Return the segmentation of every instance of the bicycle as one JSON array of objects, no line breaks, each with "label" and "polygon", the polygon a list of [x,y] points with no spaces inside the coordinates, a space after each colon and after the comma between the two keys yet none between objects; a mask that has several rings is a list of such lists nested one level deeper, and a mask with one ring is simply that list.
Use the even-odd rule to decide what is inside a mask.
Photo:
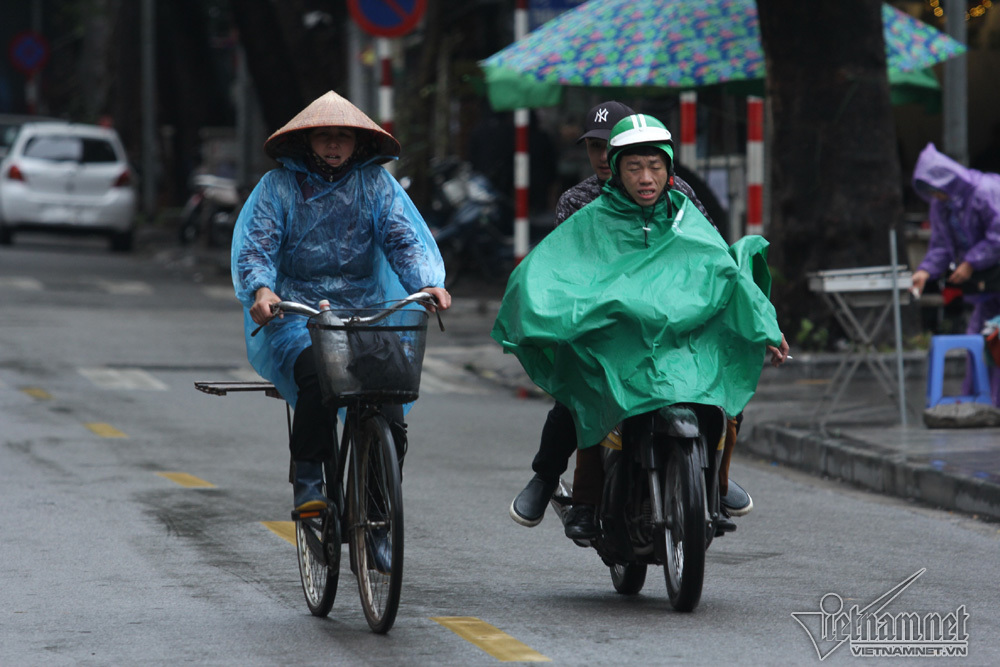
[{"label": "bicycle", "polygon": [[[420,291],[382,309],[328,310],[285,301],[272,305],[274,315],[291,314],[309,317],[308,327],[320,371],[320,382],[326,404],[343,415],[340,437],[334,432],[334,450],[325,465],[325,494],[333,506],[317,511],[292,512],[301,582],[307,605],[313,616],[326,617],[332,609],[338,588],[342,543],[348,542],[351,571],[355,574],[365,618],[374,633],[387,633],[395,621],[401,593],[404,551],[401,476],[394,438],[380,405],[409,403],[417,399],[425,344],[428,313],[424,308],[406,308],[413,304],[435,305],[432,295]],[[263,391],[268,395],[281,398],[271,383],[195,382],[197,389],[222,396],[229,391]],[[388,540],[390,556],[388,571],[376,560],[373,549]],[[286,405],[289,435],[291,431],[290,408]]]}]

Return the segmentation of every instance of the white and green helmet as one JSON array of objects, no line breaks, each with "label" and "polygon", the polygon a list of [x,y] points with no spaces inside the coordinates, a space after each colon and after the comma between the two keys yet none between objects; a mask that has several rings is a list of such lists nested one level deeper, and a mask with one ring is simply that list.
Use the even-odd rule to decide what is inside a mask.
[{"label": "white and green helmet", "polygon": [[622,153],[627,149],[639,146],[648,146],[660,149],[666,153],[669,158],[669,171],[673,174],[673,146],[671,134],[661,121],[652,116],[644,114],[634,114],[624,118],[614,125],[610,133],[607,152],[609,165],[613,175],[618,176],[618,163]]}]

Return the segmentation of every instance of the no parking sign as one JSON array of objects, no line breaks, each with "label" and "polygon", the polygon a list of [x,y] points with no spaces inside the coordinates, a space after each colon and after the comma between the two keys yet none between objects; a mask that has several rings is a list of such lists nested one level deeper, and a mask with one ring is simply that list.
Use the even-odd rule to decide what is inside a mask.
[{"label": "no parking sign", "polygon": [[348,8],[353,18],[364,31],[376,37],[399,37],[411,31],[417,24],[422,17],[426,7],[426,0],[348,0]]},{"label": "no parking sign", "polygon": [[9,49],[10,60],[14,67],[29,77],[39,71],[47,62],[49,51],[47,40],[41,35],[32,31],[25,31],[15,36],[11,41]]}]

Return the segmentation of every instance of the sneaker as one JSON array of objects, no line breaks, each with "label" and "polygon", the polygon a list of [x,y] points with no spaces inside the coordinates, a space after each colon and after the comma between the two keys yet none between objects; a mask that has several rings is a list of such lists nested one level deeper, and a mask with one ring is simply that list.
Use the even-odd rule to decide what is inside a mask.
[{"label": "sneaker", "polygon": [[295,513],[321,510],[327,508],[329,502],[322,492],[323,480],[323,464],[319,462],[303,461],[296,461],[293,484],[294,508]]},{"label": "sneaker", "polygon": [[751,496],[740,486],[730,479],[728,485],[728,492],[721,499],[721,504],[730,516],[737,517],[747,515],[753,508],[753,502]]},{"label": "sneaker", "polygon": [[558,479],[552,482],[548,482],[536,474],[527,485],[515,498],[510,505],[509,512],[512,519],[519,524],[528,527],[536,526],[542,521],[545,510],[558,485]]},{"label": "sneaker", "polygon": [[576,540],[586,540],[595,538],[600,535],[600,529],[596,522],[595,513],[595,507],[592,505],[575,505],[566,512],[563,520],[566,537]]}]

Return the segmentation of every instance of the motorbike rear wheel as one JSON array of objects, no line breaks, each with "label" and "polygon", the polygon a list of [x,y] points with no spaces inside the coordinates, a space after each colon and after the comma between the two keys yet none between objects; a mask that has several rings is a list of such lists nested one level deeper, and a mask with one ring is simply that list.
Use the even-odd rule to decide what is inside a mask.
[{"label": "motorbike rear wheel", "polygon": [[679,611],[692,611],[700,600],[703,585],[706,550],[706,513],[703,474],[693,447],[673,447],[670,452],[667,463],[663,488],[663,500],[666,528],[657,538],[665,541],[666,561],[664,571],[668,595],[672,606]]},{"label": "motorbike rear wheel", "polygon": [[613,584],[617,592],[624,595],[634,595],[639,593],[643,587],[645,581],[647,570],[647,564],[642,562],[633,562],[628,564],[610,566],[610,571]]}]

